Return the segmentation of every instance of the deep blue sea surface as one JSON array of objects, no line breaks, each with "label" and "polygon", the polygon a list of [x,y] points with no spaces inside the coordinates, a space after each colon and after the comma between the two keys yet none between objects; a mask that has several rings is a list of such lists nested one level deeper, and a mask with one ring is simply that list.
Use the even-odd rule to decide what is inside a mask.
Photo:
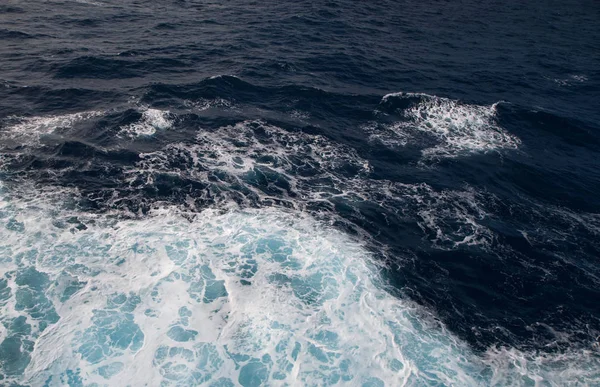
[{"label": "deep blue sea surface", "polygon": [[600,2],[594,0],[538,1],[363,1],[41,0],[0,0],[0,385],[7,386],[499,386],[600,386]]}]

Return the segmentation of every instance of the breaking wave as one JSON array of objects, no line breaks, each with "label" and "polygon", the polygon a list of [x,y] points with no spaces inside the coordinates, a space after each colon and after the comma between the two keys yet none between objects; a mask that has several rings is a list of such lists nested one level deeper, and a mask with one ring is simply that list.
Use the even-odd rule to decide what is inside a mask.
[{"label": "breaking wave", "polygon": [[425,94],[403,93],[393,93],[383,97],[380,104],[381,111],[398,115],[400,120],[391,124],[371,123],[364,127],[372,140],[377,140],[388,146],[415,146],[419,147],[424,158],[431,160],[443,158],[452,158],[473,153],[483,153],[505,149],[517,149],[520,144],[520,140],[500,127],[496,122],[496,109],[497,103],[490,106],[482,106],[465,104],[458,101]]},{"label": "breaking wave", "polygon": [[0,129],[0,138],[3,148],[20,147],[35,147],[40,145],[40,141],[46,136],[54,135],[59,136],[62,131],[72,128],[74,124],[93,118],[102,116],[105,112],[97,111],[89,111],[62,115],[34,117],[9,117],[0,121],[2,125]]},{"label": "breaking wave", "polygon": [[125,126],[121,128],[119,135],[132,138],[143,136],[151,136],[156,133],[157,130],[165,130],[170,128],[173,124],[173,115],[168,111],[162,111],[158,109],[146,108],[142,110],[142,116],[138,121]]}]

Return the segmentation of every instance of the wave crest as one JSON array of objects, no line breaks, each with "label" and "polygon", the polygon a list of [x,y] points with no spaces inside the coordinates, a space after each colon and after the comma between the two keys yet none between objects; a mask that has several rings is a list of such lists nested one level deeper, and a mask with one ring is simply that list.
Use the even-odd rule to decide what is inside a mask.
[{"label": "wave crest", "polygon": [[452,158],[473,153],[483,153],[505,149],[517,149],[520,144],[519,138],[507,132],[497,124],[496,115],[496,109],[497,103],[490,106],[468,105],[455,100],[425,94],[405,93],[393,93],[383,97],[380,104],[380,108],[384,113],[397,115],[401,120],[391,124],[373,123],[364,127],[372,140],[377,140],[389,146],[416,146],[420,148],[424,159]]}]

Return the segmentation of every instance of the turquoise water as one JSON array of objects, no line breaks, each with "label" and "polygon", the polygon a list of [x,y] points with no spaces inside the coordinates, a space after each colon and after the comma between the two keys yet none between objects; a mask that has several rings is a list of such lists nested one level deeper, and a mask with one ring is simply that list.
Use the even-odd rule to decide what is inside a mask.
[{"label": "turquoise water", "polygon": [[387,294],[378,273],[379,269],[362,244],[305,215],[276,209],[207,211],[190,216],[165,206],[144,219],[132,220],[80,212],[71,205],[75,191],[54,189],[41,192],[30,187],[19,195],[1,192],[0,215],[6,226],[0,231],[2,263],[0,289],[2,343],[0,350],[5,384],[13,380],[32,385],[62,386],[147,385],[173,386],[206,384],[211,386],[306,385],[491,385],[500,384],[539,385],[597,381],[596,361],[580,353],[558,356],[540,356],[505,350],[489,351],[483,356],[474,354],[422,308]]}]

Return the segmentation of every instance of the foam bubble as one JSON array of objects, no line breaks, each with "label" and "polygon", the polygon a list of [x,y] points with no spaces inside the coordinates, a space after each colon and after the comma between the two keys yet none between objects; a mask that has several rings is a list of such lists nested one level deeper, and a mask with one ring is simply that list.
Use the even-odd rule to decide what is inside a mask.
[{"label": "foam bubble", "polygon": [[234,103],[230,99],[219,98],[209,99],[201,98],[196,100],[185,100],[184,105],[194,110],[201,111],[205,111],[211,109],[231,109],[234,107]]},{"label": "foam bubble", "polygon": [[101,2],[88,0],[71,0],[77,3],[85,4],[90,5],[101,6],[105,6],[105,4]]},{"label": "foam bubble", "polygon": [[[398,112],[404,120],[391,124],[382,125],[374,123],[363,128],[373,139],[392,146],[403,146],[422,143],[422,154],[425,160],[444,158],[450,158],[472,153],[482,153],[504,149],[517,149],[520,144],[520,140],[500,127],[496,122],[496,104],[489,106],[484,106],[464,104],[454,100],[423,94],[401,93],[394,93],[383,96],[382,103],[388,103],[396,98],[404,99],[414,98],[419,101]],[[436,141],[433,145],[427,137]]]},{"label": "foam bubble", "polygon": [[[125,174],[130,186],[142,185],[152,187],[161,175],[175,175],[182,179],[203,182],[211,187],[210,192],[219,192],[219,197],[211,196],[212,200],[221,200],[220,205],[239,199],[240,191],[244,194],[250,206],[257,202],[284,201],[287,206],[304,211],[312,207],[319,209],[311,214],[317,218],[324,207],[343,200],[351,205],[365,201],[378,204],[384,212],[391,209],[406,219],[413,218],[436,247],[444,249],[456,248],[462,245],[476,245],[486,249],[494,238],[493,232],[481,224],[488,215],[483,204],[488,200],[474,189],[467,187],[463,190],[436,190],[426,184],[406,184],[369,178],[371,168],[367,160],[362,159],[353,149],[331,142],[323,137],[300,132],[290,132],[261,121],[244,121],[232,126],[222,127],[214,131],[199,130],[194,144],[181,143],[169,144],[162,150],[141,155],[142,160]],[[326,218],[337,217],[333,210]]]},{"label": "foam bubble", "polygon": [[[244,121],[235,125],[223,127],[213,131],[200,130],[193,144],[179,143],[169,144],[165,149],[155,152],[141,154],[142,161],[125,173],[129,176],[130,184],[141,181],[146,185],[153,184],[157,174],[175,174],[182,178],[206,182],[224,189],[219,192],[228,199],[227,193],[235,194],[241,186],[258,198],[276,197],[280,200],[290,199],[290,206],[298,202],[301,206],[305,199],[320,194],[315,184],[308,185],[308,180],[313,181],[318,177],[323,179],[322,184],[342,185],[339,173],[348,173],[354,176],[365,176],[370,170],[369,162],[360,158],[352,148],[334,144],[321,136],[310,135],[302,132],[290,132],[262,121]],[[268,193],[274,191],[278,194],[274,195]]]},{"label": "foam bubble", "polygon": [[600,363],[596,352],[589,350],[582,350],[558,354],[530,353],[519,351],[513,348],[491,348],[483,356],[483,361],[489,368],[488,372],[490,384],[498,386],[506,385],[561,386],[586,386],[597,385],[600,381]]},{"label": "foam bubble", "polygon": [[381,102],[388,102],[394,98],[405,97],[420,97],[431,98],[435,98],[435,96],[424,93],[420,93],[400,92],[396,92],[392,93],[389,93],[383,96]]},{"label": "foam bubble", "polygon": [[290,112],[290,117],[297,120],[301,121],[310,119],[310,113],[309,113],[305,111],[295,109]]},{"label": "foam bubble", "polygon": [[433,384],[458,385],[546,385],[560,385],[599,382],[598,359],[587,353],[543,355],[491,348],[484,356],[477,356],[416,305],[388,294],[368,251],[359,243],[297,211],[287,212],[272,208],[243,211],[208,211],[186,218],[173,208],[157,209],[146,218],[132,220],[82,213],[68,204],[75,191],[26,189],[18,197],[0,187],[0,216],[7,227],[0,229],[1,244],[0,293],[0,352],[3,381],[38,385],[91,384],[231,385],[288,384],[317,385],[343,383],[355,385],[410,385]]},{"label": "foam bubble", "polygon": [[208,78],[210,80],[212,80],[224,78],[233,78],[239,80],[240,80],[240,78],[234,75],[228,74],[217,74],[219,75],[215,75]]},{"label": "foam bubble", "polygon": [[104,113],[100,111],[89,111],[70,114],[51,116],[29,117],[9,117],[4,120],[3,127],[0,131],[0,140],[6,144],[14,144],[14,146],[39,146],[41,137],[60,133],[60,131],[70,129],[76,123],[100,116]]},{"label": "foam bubble", "polygon": [[[38,385],[49,380],[53,386],[73,372],[85,383],[118,383],[140,385],[161,380],[164,385],[186,385],[229,380],[244,385],[255,385],[259,382],[318,384],[342,381],[359,383],[391,381],[400,375],[408,380],[419,376],[418,365],[403,352],[402,346],[418,348],[411,320],[415,318],[415,307],[392,298],[377,286],[378,280],[368,254],[360,245],[339,233],[325,228],[303,215],[272,210],[221,213],[207,210],[190,222],[165,208],[147,219],[132,221],[113,221],[79,214],[78,219],[86,228],[63,227],[63,222],[74,215],[62,210],[60,215],[40,218],[39,208],[44,201],[36,201],[36,210],[4,201],[5,209],[21,226],[3,232],[10,241],[11,257],[23,257],[3,267],[3,278],[9,278],[10,289],[3,320],[8,327],[5,340],[17,337],[32,343],[31,348],[21,353],[21,367],[5,373],[17,380]],[[443,369],[454,361],[441,355],[455,346],[451,342],[417,355]],[[29,288],[36,305],[19,308],[19,295]],[[23,317],[28,334],[20,334],[14,322]],[[423,343],[433,340],[428,333]]]},{"label": "foam bubble", "polygon": [[482,202],[488,202],[488,197],[468,186],[463,190],[447,190],[437,191],[427,184],[407,185],[395,185],[389,188],[388,194],[391,199],[401,202],[394,205],[410,206],[416,210],[417,217],[417,223],[435,247],[441,249],[455,249],[461,246],[477,246],[482,249],[489,249],[495,238],[494,233],[481,222],[490,216]]},{"label": "foam bubble", "polygon": [[573,86],[571,85],[577,84],[584,83],[588,81],[588,77],[586,75],[578,74],[573,74],[566,78],[556,78],[552,79],[554,82],[560,86]]},{"label": "foam bubble", "polygon": [[171,128],[174,122],[173,115],[168,111],[163,111],[158,109],[146,108],[142,112],[142,117],[136,122],[120,128],[119,135],[134,138],[144,136],[151,136],[155,134],[157,130],[165,130]]}]

